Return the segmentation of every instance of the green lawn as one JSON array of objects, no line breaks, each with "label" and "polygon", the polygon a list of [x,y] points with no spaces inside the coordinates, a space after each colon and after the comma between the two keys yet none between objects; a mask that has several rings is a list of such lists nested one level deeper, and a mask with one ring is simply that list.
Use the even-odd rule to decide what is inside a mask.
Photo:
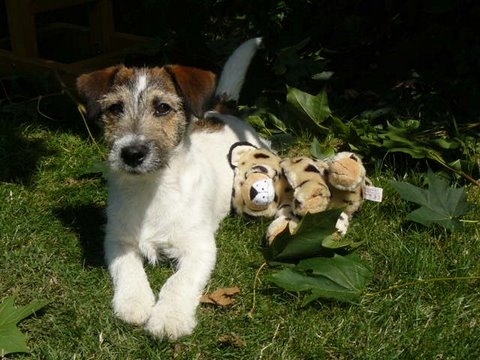
[{"label": "green lawn", "polygon": [[[384,187],[385,200],[381,204],[367,203],[355,219],[347,235],[356,241],[366,240],[358,251],[375,274],[359,305],[320,301],[301,308],[302,296],[281,291],[264,280],[271,269],[262,268],[256,282],[255,275],[264,261],[258,247],[267,222],[232,217],[225,220],[218,234],[218,262],[208,289],[237,286],[242,290],[233,306],[222,308],[203,304],[198,310],[199,325],[193,335],[174,342],[154,340],[141,329],[123,323],[114,317],[110,306],[112,286],[102,258],[102,245],[106,189],[101,176],[88,173],[102,155],[97,145],[90,140],[78,116],[73,110],[70,117],[60,122],[42,119],[39,114],[0,113],[0,302],[8,296],[15,296],[17,305],[24,305],[35,299],[45,299],[51,303],[36,315],[21,322],[19,326],[26,335],[32,354],[11,354],[7,358],[16,359],[337,359],[480,359],[480,188],[468,187],[469,200],[475,205],[467,218],[478,222],[466,223],[464,232],[449,233],[440,228],[429,229],[407,222],[404,217],[414,207],[401,199],[388,184],[394,170],[371,165],[370,176],[376,185]],[[173,270],[168,266],[147,269],[152,283],[157,290]]]}]

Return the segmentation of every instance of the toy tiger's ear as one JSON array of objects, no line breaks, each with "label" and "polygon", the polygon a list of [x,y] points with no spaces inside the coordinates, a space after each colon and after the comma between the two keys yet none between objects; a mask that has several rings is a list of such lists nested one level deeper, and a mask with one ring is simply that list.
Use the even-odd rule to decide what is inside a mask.
[{"label": "toy tiger's ear", "polygon": [[212,72],[196,68],[178,65],[169,65],[164,67],[164,68],[171,76],[177,87],[177,88],[184,97],[189,110],[197,117],[201,118],[212,100],[216,85],[216,75]]},{"label": "toy tiger's ear", "polygon": [[86,104],[87,115],[88,119],[94,119],[98,117],[101,111],[99,100],[108,92],[113,84],[116,75],[123,66],[122,65],[113,66],[100,70],[99,70],[79,76],[76,83],[77,91],[81,98]]},{"label": "toy tiger's ear", "polygon": [[239,163],[239,159],[246,153],[253,150],[258,149],[255,146],[247,142],[237,142],[232,145],[229,152],[228,157],[229,162],[232,168],[233,168],[237,167]]}]

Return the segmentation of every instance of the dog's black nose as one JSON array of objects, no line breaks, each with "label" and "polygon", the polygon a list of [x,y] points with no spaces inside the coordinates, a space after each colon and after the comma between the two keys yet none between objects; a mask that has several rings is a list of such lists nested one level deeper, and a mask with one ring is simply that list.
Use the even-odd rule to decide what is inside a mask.
[{"label": "dog's black nose", "polygon": [[131,145],[124,147],[121,151],[121,156],[123,160],[128,166],[135,167],[141,165],[145,159],[147,155],[149,150],[147,146],[139,144]]}]

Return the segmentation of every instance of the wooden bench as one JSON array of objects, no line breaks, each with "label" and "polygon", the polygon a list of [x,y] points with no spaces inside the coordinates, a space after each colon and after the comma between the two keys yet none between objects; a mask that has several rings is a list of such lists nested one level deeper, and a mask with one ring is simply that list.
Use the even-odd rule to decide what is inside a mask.
[{"label": "wooden bench", "polygon": [[[5,5],[8,22],[9,36],[0,40],[0,75],[45,71],[56,71],[67,86],[71,86],[77,76],[83,72],[121,62],[127,53],[137,46],[147,43],[148,39],[134,35],[116,32],[114,28],[114,21],[111,0],[5,0]],[[82,8],[88,15],[87,26],[83,26],[60,22],[49,24],[41,29],[36,22],[36,17],[40,14],[75,7]],[[64,48],[59,50],[67,52],[86,54],[86,57],[69,62],[46,58],[41,53],[41,42],[50,36],[55,45],[55,37],[60,35],[67,40],[67,44],[71,49]]]}]

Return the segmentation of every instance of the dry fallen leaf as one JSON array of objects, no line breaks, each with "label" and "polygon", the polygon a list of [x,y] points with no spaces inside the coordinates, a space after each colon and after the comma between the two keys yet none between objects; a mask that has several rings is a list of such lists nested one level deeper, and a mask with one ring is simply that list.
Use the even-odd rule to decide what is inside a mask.
[{"label": "dry fallen leaf", "polygon": [[220,306],[227,306],[232,305],[235,301],[234,296],[240,294],[240,289],[237,287],[233,287],[229,288],[220,288],[209,294],[203,294],[199,302],[204,303],[212,304]]},{"label": "dry fallen leaf", "polygon": [[219,337],[218,341],[219,341],[221,345],[226,346],[230,346],[238,348],[246,346],[246,342],[237,334],[233,333],[229,334],[226,334]]}]

